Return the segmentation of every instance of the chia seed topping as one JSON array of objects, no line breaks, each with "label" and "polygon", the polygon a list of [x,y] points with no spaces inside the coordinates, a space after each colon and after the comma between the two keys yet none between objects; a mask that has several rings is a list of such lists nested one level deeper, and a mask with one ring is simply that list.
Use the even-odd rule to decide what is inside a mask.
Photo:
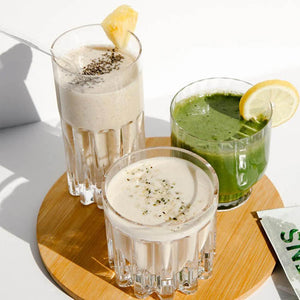
[{"label": "chia seed topping", "polygon": [[120,65],[124,59],[124,56],[116,51],[114,47],[113,49],[109,49],[98,58],[97,59],[93,59],[89,64],[83,67],[82,72],[83,75],[101,75],[109,73],[113,70],[118,70],[120,66]]},{"label": "chia seed topping", "polygon": [[181,198],[181,193],[176,190],[176,183],[168,180],[164,178],[157,178],[156,169],[151,165],[145,164],[135,169],[131,169],[130,171],[126,173],[126,182],[135,182],[135,192],[145,199],[144,205],[141,206],[141,214],[145,216],[151,212],[153,207],[156,207],[156,213],[157,217],[162,218],[166,221],[177,221],[179,215],[185,215],[185,213],[190,207],[190,205],[185,205]]}]

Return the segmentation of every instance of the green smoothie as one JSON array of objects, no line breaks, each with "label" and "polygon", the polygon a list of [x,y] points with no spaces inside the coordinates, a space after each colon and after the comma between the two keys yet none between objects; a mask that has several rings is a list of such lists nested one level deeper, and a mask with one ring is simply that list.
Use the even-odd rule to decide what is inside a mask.
[{"label": "green smoothie", "polygon": [[173,120],[172,125],[172,145],[190,150],[197,153],[208,161],[213,167],[218,175],[220,186],[220,203],[226,203],[234,201],[249,194],[249,190],[259,179],[264,174],[268,159],[270,136],[270,130],[268,125],[267,127],[268,120],[254,121],[246,121],[242,119],[239,113],[239,102],[242,95],[219,93],[216,93],[204,96],[194,96],[183,100],[175,104],[172,115]]}]

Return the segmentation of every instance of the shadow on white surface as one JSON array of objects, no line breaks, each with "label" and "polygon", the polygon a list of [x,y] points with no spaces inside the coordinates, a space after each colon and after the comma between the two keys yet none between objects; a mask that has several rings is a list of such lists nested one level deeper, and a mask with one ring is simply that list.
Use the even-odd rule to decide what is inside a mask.
[{"label": "shadow on white surface", "polygon": [[0,226],[12,234],[23,240],[29,244],[34,259],[41,270],[47,278],[54,282],[46,270],[42,262],[40,257],[36,239],[36,222],[39,209],[44,197],[51,186],[64,171],[65,167],[63,145],[59,128],[52,127],[42,122],[0,130],[1,147],[0,152],[0,164],[9,171],[10,175],[5,178],[0,184],[1,201],[0,204]]},{"label": "shadow on white surface", "polygon": [[280,264],[281,263],[277,263],[274,270],[272,274],[272,279],[279,295],[281,299],[286,300],[297,300],[298,298],[295,293],[283,269]]},{"label": "shadow on white surface", "polygon": [[27,46],[23,44],[17,44],[5,52],[0,55],[0,104],[1,108],[0,113],[0,128],[15,126],[40,121],[39,115],[34,105],[25,83],[26,78],[32,61],[32,50]]},{"label": "shadow on white surface", "polygon": [[159,119],[145,116],[145,131],[146,137],[165,136],[170,136],[170,123],[164,120]]}]

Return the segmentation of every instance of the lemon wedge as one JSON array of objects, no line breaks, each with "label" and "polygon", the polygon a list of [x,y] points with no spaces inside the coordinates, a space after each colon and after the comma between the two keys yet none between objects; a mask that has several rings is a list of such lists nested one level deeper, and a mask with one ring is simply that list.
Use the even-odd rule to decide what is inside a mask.
[{"label": "lemon wedge", "polygon": [[296,111],[299,104],[299,95],[297,90],[289,81],[277,80],[269,80],[261,82],[251,87],[242,97],[239,104],[239,110],[241,115],[245,120],[256,119],[263,115],[267,107],[272,103],[273,112],[272,117],[272,127],[275,127],[289,120],[293,116]]},{"label": "lemon wedge", "polygon": [[122,49],[126,47],[128,43],[130,35],[128,31],[134,32],[136,25],[137,21],[138,13],[129,6],[127,5],[122,5],[117,8],[110,14],[107,16],[101,24],[107,36],[113,43],[116,47]]}]

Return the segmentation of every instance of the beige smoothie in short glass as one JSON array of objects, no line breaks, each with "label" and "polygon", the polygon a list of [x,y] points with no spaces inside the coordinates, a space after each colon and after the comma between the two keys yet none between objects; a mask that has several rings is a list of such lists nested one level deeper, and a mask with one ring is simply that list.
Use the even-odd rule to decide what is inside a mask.
[{"label": "beige smoothie in short glass", "polygon": [[123,287],[133,285],[135,296],[142,298],[155,292],[159,295],[160,299],[171,299],[177,289],[188,295],[197,291],[198,279],[208,279],[212,274],[215,245],[216,225],[216,213],[218,198],[218,182],[216,174],[208,163],[191,152],[182,149],[171,147],[149,148],[126,155],[114,163],[106,173],[103,207],[104,206],[109,265],[115,270],[117,284]]}]

